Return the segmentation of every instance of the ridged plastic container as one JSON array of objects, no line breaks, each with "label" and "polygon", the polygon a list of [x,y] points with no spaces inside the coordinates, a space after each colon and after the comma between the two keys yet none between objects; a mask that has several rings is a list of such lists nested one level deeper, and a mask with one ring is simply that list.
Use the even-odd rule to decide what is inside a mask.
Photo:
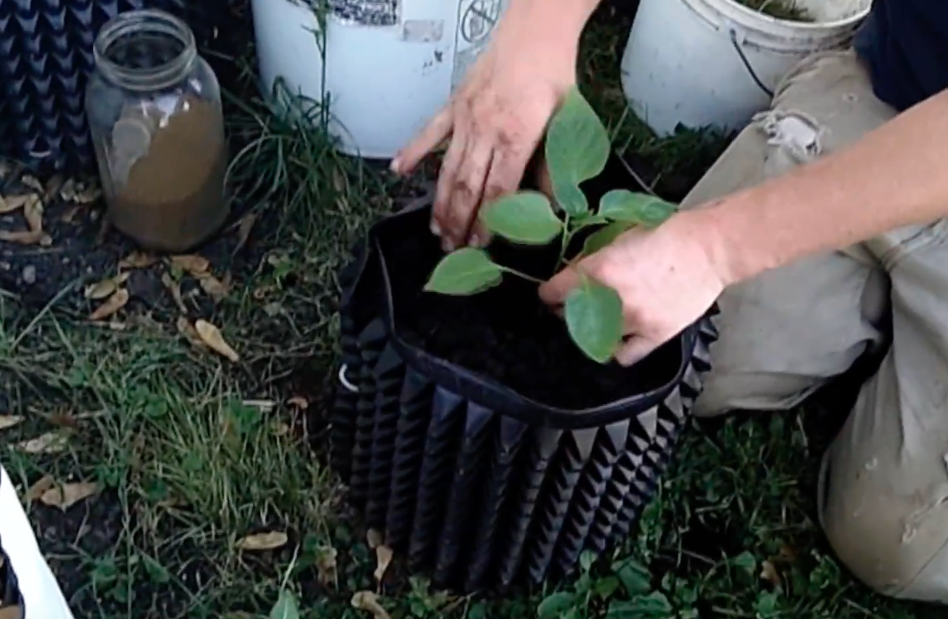
[{"label": "ridged plastic container", "polygon": [[499,384],[406,344],[394,319],[389,271],[397,266],[385,252],[386,237],[426,233],[430,207],[423,206],[391,217],[374,226],[364,247],[342,277],[343,289],[339,383],[332,413],[332,466],[349,487],[349,500],[362,514],[367,526],[383,530],[387,544],[407,555],[412,570],[429,573],[436,585],[457,590],[504,589],[516,583],[530,584],[572,572],[583,550],[599,553],[627,535],[651,497],[702,388],[702,374],[710,368],[708,346],[718,337],[708,315],[678,336],[682,359],[672,381],[655,390],[596,409],[566,410],[540,405]]},{"label": "ridged plastic container", "polygon": [[43,168],[90,171],[95,169],[95,158],[88,132],[84,109],[84,94],[87,77],[94,68],[92,49],[96,34],[103,24],[118,13],[133,9],[150,8],[162,9],[188,20],[200,42],[209,35],[226,3],[221,0],[192,3],[185,0],[0,0],[0,117],[0,156],[9,157]]}]

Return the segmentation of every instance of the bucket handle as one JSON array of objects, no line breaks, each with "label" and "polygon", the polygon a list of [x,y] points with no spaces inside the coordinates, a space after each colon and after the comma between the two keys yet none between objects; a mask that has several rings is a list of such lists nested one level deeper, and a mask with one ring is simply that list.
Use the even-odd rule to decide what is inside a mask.
[{"label": "bucket handle", "polygon": [[758,76],[749,61],[744,52],[738,39],[738,31],[732,24],[729,28],[730,39],[741,60],[749,74],[758,87],[773,100],[774,92],[766,86]]}]

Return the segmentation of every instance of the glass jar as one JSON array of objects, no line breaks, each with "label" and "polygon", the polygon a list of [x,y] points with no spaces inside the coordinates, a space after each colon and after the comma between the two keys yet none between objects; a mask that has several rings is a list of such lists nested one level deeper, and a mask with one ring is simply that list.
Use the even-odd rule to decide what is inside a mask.
[{"label": "glass jar", "polygon": [[86,88],[86,111],[111,223],[146,249],[173,252],[190,250],[218,231],[230,213],[224,185],[228,159],[219,85],[213,70],[197,52],[194,35],[183,21],[160,10],[135,10],[119,14],[102,27],[94,44],[95,69]]}]

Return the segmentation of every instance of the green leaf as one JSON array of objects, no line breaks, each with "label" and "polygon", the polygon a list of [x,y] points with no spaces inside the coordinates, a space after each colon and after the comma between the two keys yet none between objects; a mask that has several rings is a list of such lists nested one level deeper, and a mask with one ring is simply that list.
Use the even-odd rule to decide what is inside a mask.
[{"label": "green leaf", "polygon": [[610,605],[606,615],[608,619],[669,619],[675,615],[674,610],[665,595],[658,591],[646,596],[639,596],[629,601],[613,601]]},{"label": "green leaf", "polygon": [[524,191],[507,195],[481,210],[480,219],[490,231],[514,242],[539,245],[549,243],[562,232],[562,222],[557,218],[547,197],[541,193],[532,191]]},{"label": "green leaf", "polygon": [[278,600],[272,609],[269,615],[269,619],[300,619],[300,609],[295,595],[291,592],[285,589],[281,589]]},{"label": "green leaf", "polygon": [[598,580],[595,584],[594,589],[595,593],[602,599],[607,599],[611,598],[621,585],[619,579],[614,576],[608,576]]},{"label": "green leaf", "polygon": [[591,255],[611,244],[618,236],[635,226],[627,222],[617,221],[609,224],[601,228],[585,239],[582,253],[586,256]]},{"label": "green leaf", "polygon": [[623,323],[622,302],[616,291],[586,278],[582,284],[574,289],[567,297],[565,304],[565,316],[569,333],[576,344],[589,358],[600,363],[606,363],[613,357],[622,340]]},{"label": "green leaf", "polygon": [[537,609],[537,615],[538,619],[559,619],[562,614],[573,608],[576,602],[575,595],[571,592],[562,591],[554,593],[546,597],[539,605]]},{"label": "green leaf", "polygon": [[746,551],[735,557],[731,558],[730,563],[746,572],[750,577],[757,578],[757,561],[754,555],[750,551]]},{"label": "green leaf", "polygon": [[628,595],[633,596],[643,595],[652,591],[651,578],[651,573],[643,566],[634,560],[626,559],[613,565],[612,569],[621,581]]},{"label": "green leaf", "polygon": [[502,283],[502,268],[493,262],[488,254],[481,249],[466,247],[445,256],[436,267],[424,288],[425,291],[459,296],[476,294]]},{"label": "green leaf", "polygon": [[652,195],[641,193],[635,193],[627,190],[620,189],[607,192],[601,199],[598,214],[614,221],[622,221],[634,224],[640,224],[650,228],[656,227],[665,221],[677,210],[677,206]]},{"label": "green leaf", "polygon": [[580,555],[579,560],[582,572],[588,573],[591,569],[596,560],[597,556],[594,552],[588,550],[584,550]]},{"label": "green leaf", "polygon": [[577,196],[579,184],[600,174],[604,168],[609,155],[610,142],[607,130],[588,101],[584,97],[575,85],[567,94],[563,102],[551,120],[545,140],[545,155],[556,200],[569,215],[577,215],[589,209],[584,197],[580,200]]}]

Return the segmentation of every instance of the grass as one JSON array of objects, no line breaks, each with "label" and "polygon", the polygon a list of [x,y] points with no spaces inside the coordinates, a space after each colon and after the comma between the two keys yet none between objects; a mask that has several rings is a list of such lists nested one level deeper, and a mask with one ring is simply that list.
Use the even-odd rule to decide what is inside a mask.
[{"label": "grass", "polygon": [[[241,358],[233,364],[194,342],[193,332],[177,330],[175,315],[151,314],[131,303],[112,327],[93,325],[53,305],[36,312],[8,293],[0,297],[0,406],[24,418],[22,423],[0,431],[0,458],[22,490],[54,482],[96,482],[99,491],[64,511],[32,500],[28,506],[45,553],[79,618],[264,618],[298,604],[300,617],[342,619],[372,616],[351,604],[354,593],[375,590],[373,553],[346,508],[340,489],[325,465],[325,390],[335,347],[337,274],[351,244],[405,187],[362,164],[335,154],[325,136],[303,123],[275,118],[260,101],[229,99],[230,131],[240,146],[232,177],[258,221],[246,249],[256,260],[234,274],[230,294],[212,310],[186,302],[190,318],[212,321]],[[821,439],[810,410],[783,415],[753,415],[708,425],[687,434],[679,459],[644,516],[640,532],[612,557],[584,565],[582,577],[556,591],[524,591],[503,600],[459,598],[431,590],[422,577],[396,577],[380,591],[379,602],[392,618],[510,619],[528,617],[600,618],[726,617],[817,619],[927,619],[939,611],[876,597],[854,581],[831,556],[814,520],[814,486]],[[717,135],[687,132],[659,141],[627,114],[615,76],[622,27],[595,24],[584,46],[583,86],[609,121],[617,148],[643,154],[660,177],[705,165],[724,146]],[[62,441],[26,450],[23,441],[52,434]],[[169,268],[169,276],[186,285],[189,275]],[[245,550],[248,540],[264,548]]]}]

